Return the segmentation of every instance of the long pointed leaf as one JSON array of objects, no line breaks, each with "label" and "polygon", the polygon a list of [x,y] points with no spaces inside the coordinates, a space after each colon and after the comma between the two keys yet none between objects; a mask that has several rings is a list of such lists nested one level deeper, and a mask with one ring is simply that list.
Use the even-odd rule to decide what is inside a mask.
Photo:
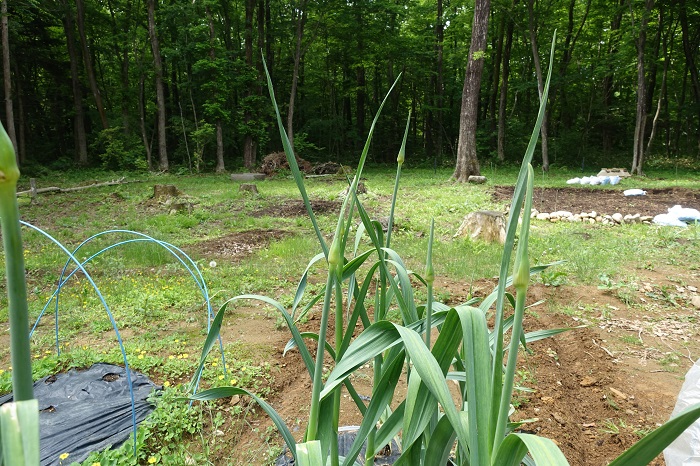
[{"label": "long pointed leaf", "polygon": [[643,438],[620,456],[609,464],[609,466],[628,466],[645,465],[649,463],[659,454],[688,427],[700,418],[700,403],[690,407]]},{"label": "long pointed leaf", "polygon": [[[549,439],[529,434],[517,433],[512,433],[507,436],[501,444],[496,457],[493,461],[493,465],[506,466],[519,466],[528,451],[538,466],[568,466],[569,464],[561,451],[553,441]],[[647,463],[635,463],[636,466],[640,466]]]},{"label": "long pointed leaf", "polygon": [[270,417],[273,422],[280,432],[288,448],[292,452],[296,452],[296,443],[293,436],[287,427],[284,421],[274,409],[272,406],[254,394],[244,389],[236,387],[217,387],[193,395],[189,397],[190,400],[203,401],[213,400],[230,397],[236,395],[250,396]]}]

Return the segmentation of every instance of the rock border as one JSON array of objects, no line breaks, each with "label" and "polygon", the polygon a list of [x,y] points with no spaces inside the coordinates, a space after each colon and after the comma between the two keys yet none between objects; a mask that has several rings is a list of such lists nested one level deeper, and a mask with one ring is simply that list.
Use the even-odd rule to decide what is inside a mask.
[{"label": "rock border", "polygon": [[615,213],[611,215],[597,213],[596,211],[586,212],[582,212],[577,214],[567,211],[558,211],[549,213],[545,212],[540,212],[533,208],[531,215],[531,219],[544,220],[553,223],[564,221],[573,223],[577,222],[594,224],[597,223],[605,225],[638,224],[638,223],[647,224],[652,224],[653,216],[642,216],[640,213],[623,215],[619,213]]}]

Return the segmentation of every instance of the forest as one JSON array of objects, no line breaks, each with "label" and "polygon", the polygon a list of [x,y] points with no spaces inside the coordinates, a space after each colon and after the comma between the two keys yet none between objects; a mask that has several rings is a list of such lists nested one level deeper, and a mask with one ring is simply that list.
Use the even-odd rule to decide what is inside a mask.
[{"label": "forest", "polygon": [[[694,166],[700,157],[700,4],[683,0],[405,0],[2,0],[3,103],[0,116],[14,144],[22,168],[64,169],[78,166],[182,172],[223,171],[255,167],[265,155],[282,149],[264,74],[267,65],[288,133],[298,156],[313,162],[331,161],[351,163],[358,157],[375,113],[397,77],[375,130],[369,159],[375,164],[393,163],[409,115],[407,163],[416,166],[455,166],[462,145],[478,162],[468,170],[477,175],[480,166],[519,162],[536,118],[549,60],[550,43],[557,32],[548,104],[535,163],[545,170],[552,166],[593,171],[601,166],[624,166],[642,174],[642,167],[672,163]],[[461,141],[467,126],[473,137]],[[464,113],[467,100],[473,111]]]}]

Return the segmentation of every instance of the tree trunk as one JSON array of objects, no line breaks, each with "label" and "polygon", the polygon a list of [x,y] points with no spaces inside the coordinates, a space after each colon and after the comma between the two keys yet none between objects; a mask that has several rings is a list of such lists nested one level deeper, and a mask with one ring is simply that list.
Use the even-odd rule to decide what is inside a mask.
[{"label": "tree trunk", "polygon": [[[652,126],[649,138],[647,143],[646,150],[648,153],[652,145],[657,131],[658,123],[661,114],[663,103],[666,99],[667,89],[667,80],[669,59],[668,50],[668,38],[671,34],[671,26],[666,34],[662,33],[660,39],[662,51],[663,64],[662,77],[656,109],[652,122]],[[664,12],[661,6],[658,17],[659,31],[661,31],[663,27]],[[651,102],[652,98],[647,100]]]},{"label": "tree trunk", "polygon": [[466,182],[471,175],[481,175],[476,150],[476,133],[479,97],[479,92],[483,69],[489,18],[490,0],[476,0],[475,5],[472,29],[472,34],[467,66],[466,67],[462,98],[456,166],[452,178],[459,182]]},{"label": "tree trunk", "polygon": [[509,69],[510,58],[514,28],[514,22],[512,16],[509,15],[506,28],[505,43],[503,54],[503,62],[498,115],[498,126],[497,149],[498,158],[501,162],[505,160],[505,121],[507,105],[507,98],[509,74],[510,68]]},{"label": "tree trunk", "polygon": [[18,125],[19,129],[18,144],[18,149],[17,153],[19,157],[20,165],[24,164],[27,160],[26,143],[26,136],[25,132],[26,124],[26,114],[24,100],[25,98],[23,90],[21,77],[18,64],[15,62],[14,67],[17,86],[16,87],[16,91],[18,107]]},{"label": "tree trunk", "polygon": [[[255,0],[246,0],[245,5],[245,55],[246,65],[251,68],[253,67],[253,17],[255,6]],[[248,132],[245,136],[244,143],[244,151],[243,158],[244,166],[248,169],[252,169],[255,165],[256,159],[255,146],[252,135]],[[247,127],[253,118],[251,112],[247,109],[244,114],[244,120]],[[252,96],[254,91],[250,85],[246,91],[248,97]]]},{"label": "tree trunk", "polygon": [[[129,55],[130,50],[128,38],[124,40],[120,43],[117,41],[119,36],[119,30],[114,9],[111,0],[107,1],[111,19],[111,31],[114,37],[114,53],[116,57],[120,57],[120,79],[121,91],[120,100],[122,127],[125,135],[129,135],[130,131],[130,106],[129,97],[130,93],[129,70],[129,64],[130,60]],[[128,37],[131,25],[132,0],[128,0],[125,6],[124,11],[126,16],[123,24],[127,28],[125,32]]]},{"label": "tree trunk", "polygon": [[[556,128],[557,122],[562,122],[568,128],[573,120],[569,105],[567,103],[567,90],[565,86],[551,85],[548,100],[546,118],[549,123],[547,129],[549,134],[556,134]],[[571,0],[568,9],[568,18],[567,27],[562,56],[559,66],[559,81],[563,83],[565,79],[568,67],[571,61],[576,43],[586,23],[590,10],[591,0],[587,0],[585,10],[577,31],[574,34],[574,17],[576,0]],[[561,94],[562,103],[559,107],[559,111],[560,118],[556,119],[552,117],[556,108],[555,103],[559,94]]]},{"label": "tree trunk", "polygon": [[152,151],[151,145],[148,138],[145,122],[145,75],[142,71],[140,78],[139,85],[139,117],[141,133],[145,151],[146,151],[147,165],[149,170],[153,170]]},{"label": "tree trunk", "polygon": [[[221,173],[225,172],[225,170],[223,136],[223,127],[221,118],[216,118],[216,164],[215,173]],[[213,17],[210,6],[208,4],[205,9],[206,15],[208,20],[210,40],[210,58],[213,63],[216,59],[215,44],[215,31]]]},{"label": "tree trunk", "polygon": [[[616,5],[615,14],[611,22],[610,28],[611,38],[608,45],[607,53],[610,57],[614,57],[618,51],[618,44],[619,40],[615,36],[620,29],[622,20],[623,8],[625,0],[613,0]],[[609,64],[608,71],[603,79],[602,86],[603,113],[607,115],[609,107],[613,105],[614,87],[614,67]],[[608,152],[613,146],[613,138],[615,133],[614,128],[611,128],[610,125],[604,124],[602,128],[602,147],[604,153]]]},{"label": "tree trunk", "polygon": [[6,118],[5,125],[14,149],[17,162],[19,165],[20,157],[18,149],[14,121],[14,117],[12,93],[12,86],[10,62],[10,53],[9,40],[8,21],[7,0],[2,0],[0,8],[1,19],[2,37],[3,69],[4,90],[5,98],[5,108]]},{"label": "tree trunk", "polygon": [[646,87],[644,57],[644,52],[646,41],[646,31],[649,13],[653,7],[654,0],[645,0],[645,11],[642,16],[637,43],[637,92],[636,121],[635,125],[633,154],[632,169],[631,173],[641,176],[644,158],[644,143],[646,116]]},{"label": "tree trunk", "polygon": [[[356,127],[357,131],[356,138],[356,142],[361,141],[365,135],[365,114],[366,92],[365,93],[366,79],[365,68],[361,60],[355,67],[357,92],[356,93]],[[362,5],[359,3],[355,3],[355,9],[356,27],[361,29],[363,24]],[[363,57],[364,53],[364,43],[362,34],[357,34],[357,52],[359,57]]]},{"label": "tree trunk", "polygon": [[302,41],[305,23],[307,14],[306,10],[307,4],[307,0],[301,0],[299,8],[299,15],[297,20],[296,45],[292,81],[287,119],[287,133],[291,147],[294,147],[293,119],[300,64],[302,56]]},{"label": "tree trunk", "polygon": [[75,115],[73,119],[76,160],[78,164],[84,165],[88,163],[87,147],[81,85],[78,73],[78,54],[75,45],[75,40],[73,26],[72,12],[66,0],[62,0],[62,5],[64,9],[64,15],[63,20],[66,37],[70,66],[73,98]]},{"label": "tree trunk", "polygon": [[695,48],[691,43],[691,39],[688,27],[686,0],[679,0],[679,16],[682,32],[682,38],[683,48],[691,79],[691,87],[693,96],[695,101],[695,105],[698,118],[698,122],[696,122],[696,131],[698,135],[698,150],[700,151],[700,120],[700,74],[697,66],[695,62],[695,57],[697,50],[697,41]]},{"label": "tree trunk", "polygon": [[[536,19],[534,15],[534,0],[527,0],[528,13],[529,35],[536,75],[539,99],[541,103],[544,90],[543,78],[537,43],[537,28]],[[541,127],[541,140],[542,162],[542,168],[546,173],[549,169],[548,146],[547,131],[547,113],[545,112]]]},{"label": "tree trunk", "polygon": [[498,102],[501,76],[501,69],[507,14],[502,14],[499,21],[495,41],[495,50],[493,62],[493,67],[491,89],[489,95],[488,114],[491,134],[490,138],[497,137]]},{"label": "tree trunk", "polygon": [[147,0],[148,14],[148,30],[150,38],[154,61],[155,77],[156,83],[157,125],[159,156],[159,169],[162,171],[168,171],[169,167],[169,163],[167,154],[166,133],[166,115],[163,76],[162,60],[155,25],[155,0]]},{"label": "tree trunk", "polygon": [[436,53],[437,57],[436,64],[436,86],[435,90],[436,96],[436,121],[435,154],[436,160],[442,160],[443,138],[443,99],[444,95],[443,56],[444,27],[443,10],[443,0],[437,0],[437,18],[435,31],[436,33]]},{"label": "tree trunk", "polygon": [[85,16],[84,11],[84,4],[83,0],[76,0],[77,12],[77,23],[79,35],[83,53],[83,60],[91,90],[93,94],[103,129],[107,129],[109,127],[100,92],[98,86],[92,62],[92,58],[88,46],[85,32],[84,23]]}]

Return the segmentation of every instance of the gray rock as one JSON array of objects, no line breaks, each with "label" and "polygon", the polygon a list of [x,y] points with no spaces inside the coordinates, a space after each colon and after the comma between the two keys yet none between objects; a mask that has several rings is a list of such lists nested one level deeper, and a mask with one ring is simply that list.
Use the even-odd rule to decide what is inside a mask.
[{"label": "gray rock", "polygon": [[241,182],[246,181],[256,181],[265,179],[265,174],[261,173],[234,173],[229,176],[232,181],[237,181]]}]

